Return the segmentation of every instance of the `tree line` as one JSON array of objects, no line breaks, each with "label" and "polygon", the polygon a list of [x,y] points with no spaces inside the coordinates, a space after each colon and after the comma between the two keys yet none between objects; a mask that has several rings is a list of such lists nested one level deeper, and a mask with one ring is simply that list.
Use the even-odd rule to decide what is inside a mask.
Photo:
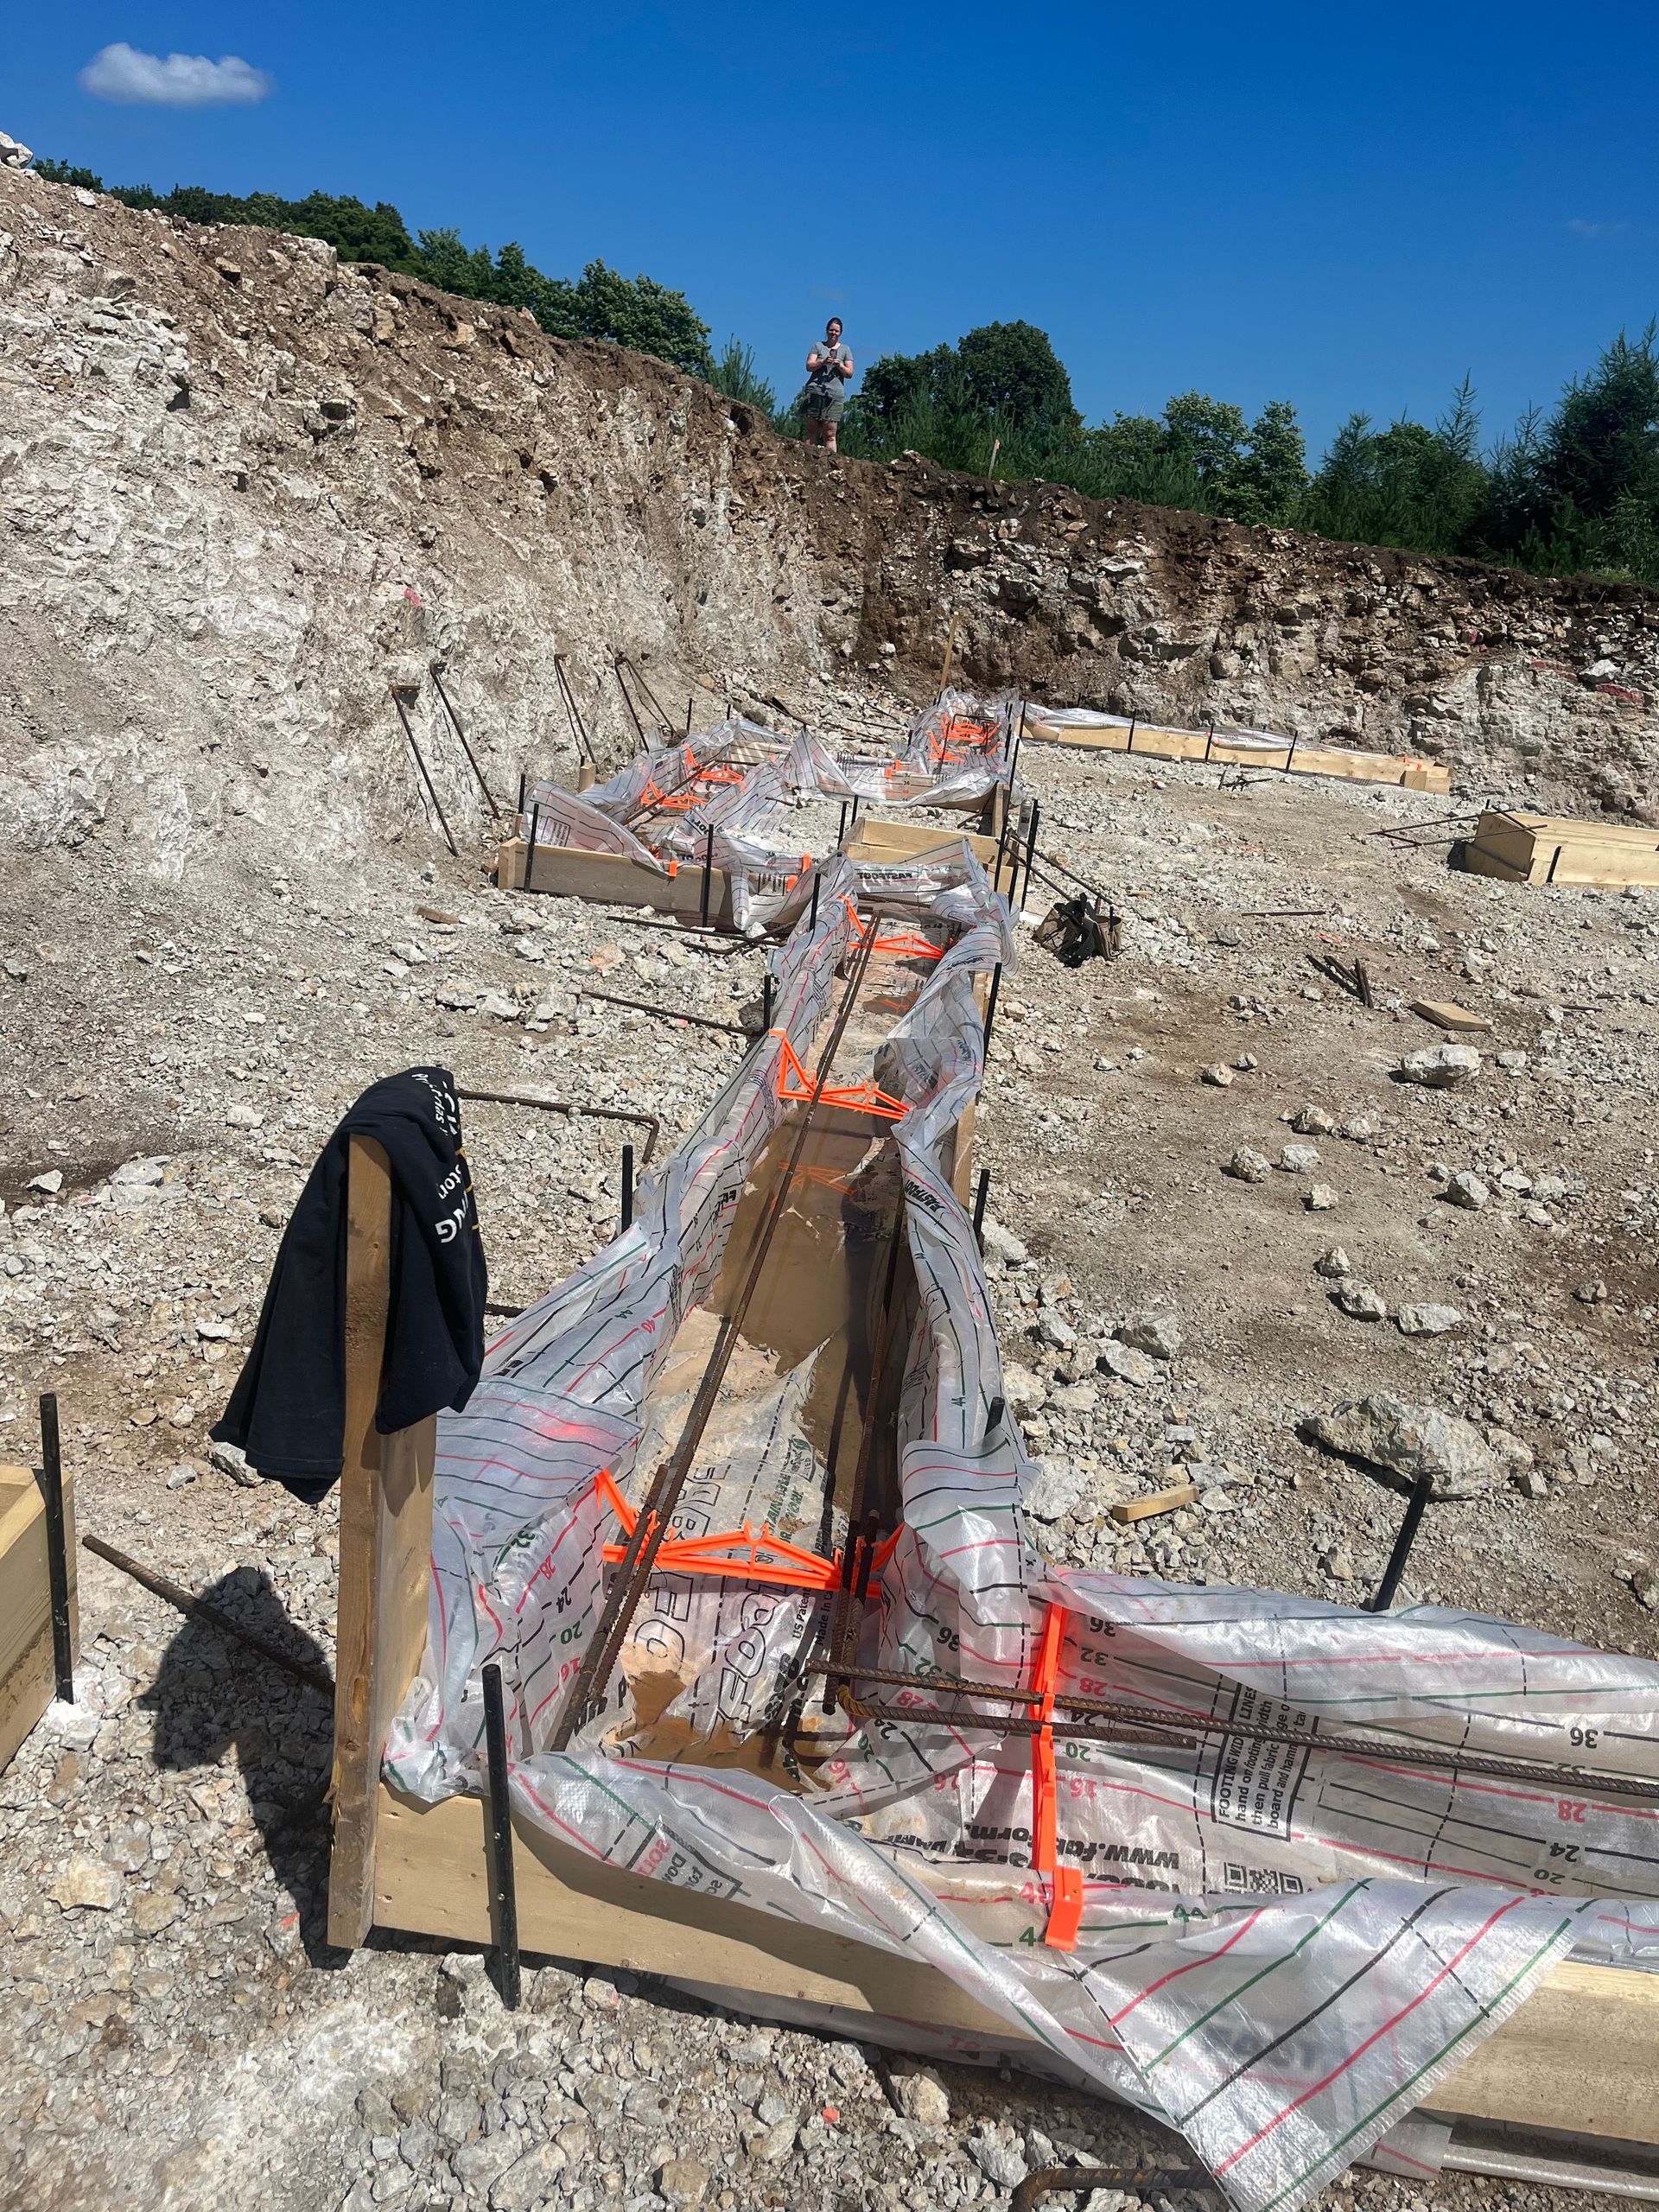
[{"label": "tree line", "polygon": [[[1160,416],[1122,414],[1090,426],[1076,409],[1068,372],[1042,329],[1020,321],[988,324],[918,355],[882,355],[868,369],[840,429],[842,452],[884,461],[909,450],[969,474],[1064,483],[1092,498],[1123,498],[1340,539],[1659,586],[1659,344],[1652,323],[1635,339],[1621,333],[1548,410],[1530,410],[1512,431],[1484,447],[1475,393],[1466,378],[1433,424],[1404,417],[1381,428],[1362,412],[1350,416],[1312,470],[1294,405],[1272,400],[1251,421],[1236,405],[1194,391],[1170,397]],[[784,432],[799,432],[798,398],[783,401],[756,369],[753,349],[733,336],[716,356],[709,329],[682,292],[591,261],[576,280],[545,276],[517,245],[467,247],[456,229],[409,231],[396,207],[315,192],[301,200],[177,186],[162,196],[145,186],[110,188],[124,203],[200,224],[251,224],[326,240],[346,260],[375,262],[465,297],[528,310],[556,337],[605,339],[658,357],[766,413]],[[86,168],[41,159],[36,169],[51,181],[103,191],[103,181]]]}]

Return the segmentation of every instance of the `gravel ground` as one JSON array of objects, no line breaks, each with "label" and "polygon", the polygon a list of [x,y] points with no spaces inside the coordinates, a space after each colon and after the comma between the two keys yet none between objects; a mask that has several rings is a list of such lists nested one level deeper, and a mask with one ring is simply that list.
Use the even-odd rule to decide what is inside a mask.
[{"label": "gravel ground", "polygon": [[[1473,1496],[1431,1508],[1407,1586],[1650,1656],[1659,1650],[1652,1520],[1658,898],[1500,887],[1368,834],[1443,810],[1420,796],[1141,765],[1027,747],[1021,762],[1044,800],[1043,850],[1111,889],[1125,918],[1122,956],[1067,972],[1030,940],[1003,990],[977,1144],[992,1173],[992,1270],[1014,1406],[1044,1465],[1055,1555],[1357,1598],[1378,1573],[1402,1506],[1398,1490],[1302,1440],[1307,1416],[1378,1390],[1466,1419],[1478,1454]],[[398,1937],[346,1958],[322,1937],[325,1826],[304,1802],[327,1766],[330,1713],[320,1695],[232,1650],[84,1553],[78,1704],[54,1709],[0,1780],[0,2098],[18,2120],[0,2154],[0,2203],[43,2212],[100,2200],[177,2208],[802,2206],[996,2204],[1027,2164],[1155,2154],[1149,2132],[1098,2101],[974,2069],[934,2068],[731,2016],[652,1983],[538,1963],[517,2018],[503,2012],[477,1957]],[[326,1663],[332,1657],[336,1520],[217,1462],[206,1440],[248,1339],[288,1206],[339,1114],[373,1077],[435,1059],[473,1089],[514,1089],[659,1116],[673,1145],[740,1058],[742,1040],[577,998],[582,985],[752,1020],[760,957],[703,950],[572,904],[497,894],[474,868],[385,851],[341,882],[290,880],[238,851],[216,874],[134,889],[118,854],[97,842],[19,867],[0,888],[12,1087],[0,1141],[0,1457],[34,1457],[35,1392],[58,1392],[79,1522]],[[467,1130],[497,1299],[517,1305],[564,1272],[615,1223],[620,1124],[478,1106]],[[1397,1064],[1440,1035],[1407,1009],[1414,998],[1455,999],[1491,1019],[1474,1080],[1446,1090],[1400,1083]],[[1118,1531],[1110,1503],[1190,1478],[1198,1505]],[[1415,2186],[1357,2174],[1341,2190],[1367,2207],[1422,2202]],[[1527,2202],[1534,2192],[1445,2177],[1435,2202]],[[1367,1011],[1313,963],[1363,960],[1377,1003]],[[1319,1157],[1244,1181],[1226,1168],[1242,1146],[1271,1161],[1306,1143]],[[1456,1309],[1443,1334],[1405,1335],[1396,1317],[1412,1305]],[[1446,1195],[1465,1173],[1487,1192],[1473,1207]]]}]

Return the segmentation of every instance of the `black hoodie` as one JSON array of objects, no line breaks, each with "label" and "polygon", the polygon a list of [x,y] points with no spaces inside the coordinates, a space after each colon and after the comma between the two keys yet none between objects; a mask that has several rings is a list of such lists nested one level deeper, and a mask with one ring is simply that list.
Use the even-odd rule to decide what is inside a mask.
[{"label": "black hoodie", "polygon": [[374,1426],[383,1435],[412,1425],[442,1408],[463,1408],[476,1385],[482,1363],[486,1271],[453,1077],[443,1069],[423,1067],[376,1083],[353,1106],[321,1153],[284,1231],[252,1346],[213,1438],[241,1448],[253,1465],[308,1503],[318,1503],[340,1474],[345,1424],[345,1304],[348,1137],[371,1136],[385,1148],[391,1175],[391,1293],[385,1358]]}]

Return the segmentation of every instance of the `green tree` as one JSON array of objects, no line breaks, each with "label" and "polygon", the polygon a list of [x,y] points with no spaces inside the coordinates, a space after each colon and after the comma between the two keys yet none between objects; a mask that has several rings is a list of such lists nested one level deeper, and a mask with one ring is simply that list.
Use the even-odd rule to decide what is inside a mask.
[{"label": "green tree", "polygon": [[1192,391],[1169,399],[1163,415],[1165,448],[1171,458],[1187,463],[1205,489],[1218,488],[1228,480],[1237,466],[1248,441],[1245,416],[1237,407]]},{"label": "green tree", "polygon": [[1069,375],[1054,351],[1047,334],[1027,322],[994,323],[970,330],[959,340],[955,351],[968,404],[992,413],[1014,433],[1029,435],[1039,429],[1061,436],[1075,435],[1082,425],[1074,404]]},{"label": "green tree", "polygon": [[1293,520],[1308,486],[1305,441],[1293,407],[1284,401],[1268,402],[1248,431],[1248,449],[1236,456],[1219,482],[1220,511],[1238,522],[1254,525],[1283,525]]},{"label": "green tree", "polygon": [[779,412],[778,395],[769,381],[761,377],[756,368],[753,346],[741,343],[735,335],[729,336],[707,380],[729,401],[754,406],[771,417]]}]

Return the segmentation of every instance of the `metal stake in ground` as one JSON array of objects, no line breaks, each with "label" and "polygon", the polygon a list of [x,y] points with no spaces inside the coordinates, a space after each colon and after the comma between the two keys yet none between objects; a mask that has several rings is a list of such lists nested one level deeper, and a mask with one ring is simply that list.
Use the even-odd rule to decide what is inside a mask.
[{"label": "metal stake in ground", "polygon": [[453,856],[459,858],[459,851],[444,815],[430,776],[416,738],[400,693],[397,686],[391,685],[389,689],[418,769]]},{"label": "metal stake in ground", "polygon": [[439,662],[435,659],[429,663],[429,672],[450,723],[461,746],[499,830],[502,812],[491,791],[480,766],[474,755],[456,713],[442,682]]},{"label": "metal stake in ground", "polygon": [[1394,1601],[1432,1492],[1432,1478],[1425,1475],[1418,1478],[1414,1483],[1395,1541],[1380,1583],[1367,1608],[1376,1614],[1389,1611]]},{"label": "metal stake in ground", "polygon": [[503,1679],[499,1664],[491,1661],[481,1670],[485,1707],[490,1834],[490,1885],[493,1928],[495,1937],[499,1992],[506,2009],[518,2010],[521,1996],[521,1966],[518,1931]]},{"label": "metal stake in ground", "polygon": [[634,1183],[633,1148],[631,1144],[622,1146],[621,1164],[620,1227],[625,1231],[631,1227],[633,1217]]},{"label": "metal stake in ground", "polygon": [[1035,852],[1040,815],[1040,803],[1033,798],[1025,858],[1026,877],[1024,898],[1028,898],[1031,886],[1032,865]]},{"label": "metal stake in ground", "polygon": [[1002,963],[998,962],[993,970],[983,1026],[982,1046],[984,1054],[988,1056],[1002,972]]},{"label": "metal stake in ground", "polygon": [[73,1653],[69,1602],[67,1540],[58,1409],[55,1393],[41,1395],[39,1408],[41,1443],[41,1480],[48,1575],[48,1591],[53,1640],[55,1694],[60,1700],[73,1703]]},{"label": "metal stake in ground", "polygon": [[553,657],[556,678],[576,746],[579,764],[584,756],[597,769],[597,756],[583,721],[564,666],[563,655],[556,652]]},{"label": "metal stake in ground", "polygon": [[709,925],[711,883],[714,863],[715,829],[710,825],[707,832],[701,887],[700,911],[700,925],[705,928]]},{"label": "metal stake in ground", "polygon": [[986,1167],[980,1169],[972,1216],[972,1228],[977,1248],[982,1255],[984,1244],[983,1224],[987,1204],[991,1172]]}]

